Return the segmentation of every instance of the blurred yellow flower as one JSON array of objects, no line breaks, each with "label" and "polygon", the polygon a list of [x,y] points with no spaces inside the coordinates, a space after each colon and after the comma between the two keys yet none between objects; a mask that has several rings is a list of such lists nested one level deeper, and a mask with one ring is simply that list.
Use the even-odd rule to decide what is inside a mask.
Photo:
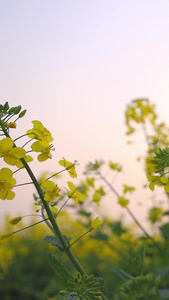
[{"label": "blurred yellow flower", "polygon": [[46,180],[41,183],[42,188],[46,191],[45,195],[44,200],[52,202],[59,196],[60,196],[59,191],[60,193],[60,190],[58,186],[53,182],[49,180]]},{"label": "blurred yellow flower", "polygon": [[0,171],[0,199],[5,200],[5,199],[10,200],[14,199],[15,193],[12,191],[11,190],[16,183],[16,180],[12,177],[13,175],[12,171],[10,169],[6,168],[2,168]]},{"label": "blurred yellow flower", "polygon": [[64,158],[62,159],[64,160],[60,160],[59,163],[60,165],[64,167],[68,170],[69,174],[72,178],[76,178],[77,176],[77,174],[75,170],[75,166],[77,162],[78,161],[74,161],[74,163],[72,163],[68,161]]},{"label": "blurred yellow flower", "polygon": [[126,207],[128,205],[129,201],[129,200],[125,198],[123,196],[118,198],[118,202],[122,207]]},{"label": "blurred yellow flower", "polygon": [[93,221],[92,219],[90,230],[91,231],[95,231],[100,227],[101,223],[100,219],[98,218],[100,217],[96,217]]},{"label": "blurred yellow flower", "polygon": [[84,201],[85,197],[86,196],[78,191],[77,190],[75,186],[72,182],[67,182],[70,189],[70,192],[69,190],[67,191],[68,197],[73,199],[74,200],[76,204],[80,201]]}]

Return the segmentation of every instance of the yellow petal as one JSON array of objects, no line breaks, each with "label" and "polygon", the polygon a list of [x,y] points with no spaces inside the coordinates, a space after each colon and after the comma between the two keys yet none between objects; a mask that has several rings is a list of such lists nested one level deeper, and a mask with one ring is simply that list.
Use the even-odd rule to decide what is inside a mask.
[{"label": "yellow petal", "polygon": [[165,185],[164,189],[168,194],[169,192],[169,182]]},{"label": "yellow petal", "polygon": [[46,180],[44,181],[43,181],[41,185],[44,190],[48,191],[49,190],[53,190],[55,188],[56,184],[53,182],[49,180],[48,181]]},{"label": "yellow petal", "polygon": [[98,229],[100,227],[101,223],[100,219],[98,217],[96,218],[93,220],[92,219],[91,226],[91,230],[89,231],[94,231]]},{"label": "yellow petal", "polygon": [[1,140],[0,141],[0,149],[4,150],[5,151],[9,151],[13,146],[13,140],[11,138],[7,137]]},{"label": "yellow petal", "polygon": [[75,185],[71,182],[67,182],[68,185],[71,190],[71,191],[75,191],[76,189]]}]

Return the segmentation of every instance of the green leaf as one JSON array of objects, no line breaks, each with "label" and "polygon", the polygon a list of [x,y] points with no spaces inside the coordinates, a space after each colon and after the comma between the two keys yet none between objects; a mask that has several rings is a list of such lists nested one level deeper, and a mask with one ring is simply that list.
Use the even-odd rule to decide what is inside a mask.
[{"label": "green leaf", "polygon": [[108,267],[124,282],[125,282],[130,279],[134,277],[132,276],[126,272],[116,267],[112,266]]},{"label": "green leaf", "polygon": [[62,263],[59,262],[55,257],[56,256],[50,255],[49,256],[49,260],[50,264],[53,269],[55,273],[60,279],[66,283],[67,283],[68,280],[74,280],[74,278],[71,274]]},{"label": "green leaf", "polygon": [[[46,236],[44,239],[44,241],[49,242],[54,246],[57,246],[61,251],[65,251],[64,250],[60,241],[56,236]],[[64,238],[68,245],[70,244],[69,241],[73,238],[70,238],[66,236],[63,235]]]}]

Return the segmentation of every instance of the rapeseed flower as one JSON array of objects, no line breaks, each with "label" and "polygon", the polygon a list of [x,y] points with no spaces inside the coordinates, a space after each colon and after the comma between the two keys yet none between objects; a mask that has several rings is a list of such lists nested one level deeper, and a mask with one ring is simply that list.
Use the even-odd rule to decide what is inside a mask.
[{"label": "rapeseed flower", "polygon": [[0,157],[3,157],[4,161],[8,164],[13,166],[17,164],[20,160],[20,158],[23,158],[25,156],[26,152],[23,148],[19,147],[13,147],[14,145],[14,143],[12,139],[8,137],[4,138],[5,139],[0,140]]},{"label": "rapeseed flower", "polygon": [[34,139],[36,139],[45,143],[48,143],[53,141],[53,139],[50,132],[46,129],[40,121],[35,120],[31,122],[34,124],[34,127],[26,132],[26,134],[27,134],[29,138]]},{"label": "rapeseed flower", "polygon": [[127,206],[129,202],[130,201],[122,196],[118,198],[118,204],[119,204],[123,207],[127,207]]},{"label": "rapeseed flower", "polygon": [[50,158],[51,160],[52,156],[50,152],[50,150],[54,150],[52,148],[53,146],[46,142],[41,141],[37,141],[35,142],[31,145],[31,149],[35,152],[40,152],[42,153],[38,155],[38,159],[40,162],[45,161],[49,158]]},{"label": "rapeseed flower", "polygon": [[64,158],[62,159],[64,160],[60,160],[59,163],[60,165],[64,167],[68,170],[69,174],[72,178],[76,178],[77,176],[77,174],[75,170],[75,166],[77,162],[78,161],[74,161],[74,163],[72,163],[68,161]]},{"label": "rapeseed flower", "polygon": [[100,217],[96,217],[93,221],[92,219],[90,230],[89,228],[90,231],[95,231],[100,227],[101,223],[100,219],[98,218]]},{"label": "rapeseed flower", "polygon": [[86,196],[78,191],[77,190],[75,186],[72,182],[67,182],[70,189],[70,192],[69,190],[67,191],[68,197],[73,199],[74,200],[76,204],[80,201],[84,201],[85,197]]},{"label": "rapeseed flower", "polygon": [[10,169],[6,168],[2,168],[0,171],[0,199],[4,200],[6,199],[8,200],[12,200],[14,198],[15,194],[11,189],[13,188],[16,183],[16,180],[12,177],[13,175],[12,171]]},{"label": "rapeseed flower", "polygon": [[44,200],[51,202],[53,202],[59,195],[60,197],[59,191],[60,193],[60,190],[58,186],[53,182],[49,180],[46,180],[41,183],[42,188],[46,191],[45,195]]}]

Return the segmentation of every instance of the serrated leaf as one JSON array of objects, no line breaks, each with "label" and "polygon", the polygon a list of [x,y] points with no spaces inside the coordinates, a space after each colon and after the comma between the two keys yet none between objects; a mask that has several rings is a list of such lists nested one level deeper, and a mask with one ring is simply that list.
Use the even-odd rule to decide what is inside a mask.
[{"label": "serrated leaf", "polygon": [[[65,251],[64,250],[61,243],[57,237],[55,236],[46,236],[44,239],[44,241],[49,242],[54,246],[57,246],[61,251]],[[70,238],[66,236],[63,235],[64,238],[68,245],[69,245],[69,241],[73,238]]]},{"label": "serrated leaf", "polygon": [[59,262],[55,257],[56,256],[50,255],[49,256],[49,260],[50,264],[53,269],[55,273],[62,281],[67,282],[69,280],[74,280],[74,278],[71,274],[62,263]]}]

